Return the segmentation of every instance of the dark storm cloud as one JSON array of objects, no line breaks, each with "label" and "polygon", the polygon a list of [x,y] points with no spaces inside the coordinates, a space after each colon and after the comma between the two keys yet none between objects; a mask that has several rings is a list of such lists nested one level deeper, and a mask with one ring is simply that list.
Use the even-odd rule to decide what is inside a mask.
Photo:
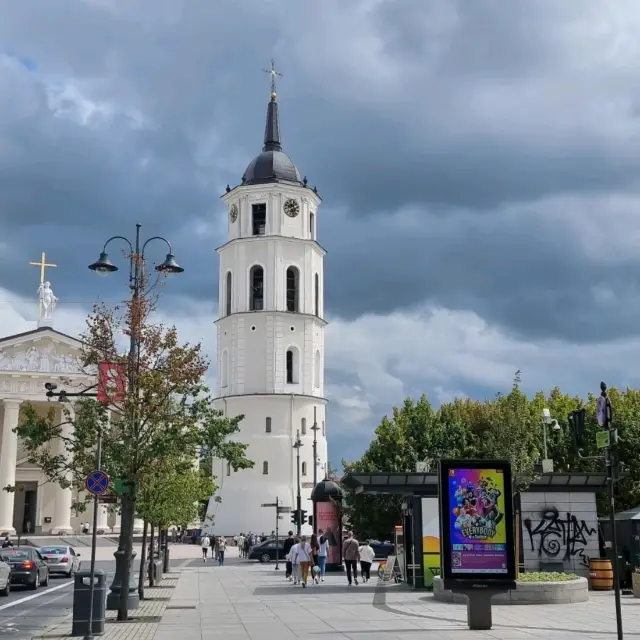
[{"label": "dark storm cloud", "polygon": [[[346,317],[415,306],[425,300],[459,309],[471,309],[521,335],[590,340],[635,333],[634,260],[602,266],[577,242],[577,232],[544,216],[545,199],[568,192],[586,197],[631,190],[640,165],[637,141],[639,127],[632,108],[640,83],[607,49],[603,64],[581,67],[574,61],[599,50],[587,26],[598,3],[577,8],[557,2],[425,1],[382,2],[364,11],[365,3],[327,3],[320,7],[290,2],[231,2],[25,0],[4,9],[0,38],[10,56],[0,62],[0,219],[7,250],[0,258],[0,285],[31,295],[34,280],[23,264],[35,247],[60,256],[57,289],[65,300],[91,299],[98,291],[86,268],[110,234],[133,235],[135,221],[143,222],[145,235],[167,235],[189,273],[180,292],[213,301],[218,267],[212,249],[222,241],[220,193],[226,183],[237,184],[249,160],[260,150],[269,79],[260,72],[273,52],[284,67],[280,94],[285,149],[326,199],[319,221],[321,243],[327,247],[327,309]],[[591,294],[592,286],[609,289],[619,301],[614,315]],[[510,219],[507,206],[528,201],[540,202],[541,210]],[[406,228],[391,213],[411,204],[421,221]],[[99,284],[105,298],[118,296],[123,282],[113,279]],[[153,249],[153,260],[163,259],[163,248]],[[212,227],[205,235],[197,229],[206,222]],[[345,206],[344,216],[331,211]]]}]

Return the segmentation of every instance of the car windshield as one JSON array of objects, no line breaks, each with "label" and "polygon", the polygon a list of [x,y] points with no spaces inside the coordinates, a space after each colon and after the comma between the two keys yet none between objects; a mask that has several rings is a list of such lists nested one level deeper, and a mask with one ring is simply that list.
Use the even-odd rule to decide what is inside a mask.
[{"label": "car windshield", "polygon": [[12,560],[21,559],[28,559],[29,555],[27,551],[16,549],[6,549],[2,551],[2,556],[8,558]]},{"label": "car windshield", "polygon": [[66,553],[66,548],[60,547],[42,547],[39,551],[43,554],[52,554],[61,555]]}]

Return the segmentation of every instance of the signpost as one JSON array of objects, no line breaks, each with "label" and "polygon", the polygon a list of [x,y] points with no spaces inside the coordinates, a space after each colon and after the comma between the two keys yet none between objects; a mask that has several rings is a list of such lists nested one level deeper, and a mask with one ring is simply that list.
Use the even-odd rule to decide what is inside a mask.
[{"label": "signpost", "polygon": [[279,514],[291,512],[291,507],[286,507],[281,505],[281,501],[276,497],[276,501],[272,503],[265,503],[261,504],[261,507],[266,508],[275,508],[276,512],[276,526],[275,530],[276,536],[276,561],[275,570],[279,570],[279,521],[284,517]]},{"label": "signpost", "polygon": [[471,630],[487,630],[492,628],[491,597],[516,588],[516,567],[513,516],[511,467],[509,462],[485,460],[441,460],[439,470],[439,485],[442,577],[445,589],[468,596],[467,613],[468,625]]},{"label": "signpost", "polygon": [[110,482],[109,477],[104,471],[96,470],[87,475],[85,479],[85,487],[89,493],[95,496],[102,496],[107,492]]}]

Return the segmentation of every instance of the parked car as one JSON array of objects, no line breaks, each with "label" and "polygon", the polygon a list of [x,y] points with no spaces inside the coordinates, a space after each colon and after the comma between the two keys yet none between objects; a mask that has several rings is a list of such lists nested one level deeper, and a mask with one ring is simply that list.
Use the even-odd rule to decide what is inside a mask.
[{"label": "parked car", "polygon": [[374,551],[376,559],[386,559],[390,555],[394,554],[394,544],[388,541],[383,542],[373,540],[375,541],[370,541],[370,545]]},{"label": "parked car", "polygon": [[37,549],[32,547],[15,547],[13,548],[5,548],[0,550],[0,559],[10,565],[11,569],[11,584],[27,586],[34,591],[41,586],[47,586],[49,582],[49,569],[44,559]]},{"label": "parked car", "polygon": [[50,575],[63,575],[70,579],[80,568],[80,554],[75,551],[73,547],[66,545],[50,546],[42,547],[38,550],[45,560],[49,569]]},{"label": "parked car", "polygon": [[[276,557],[276,540],[272,539],[257,544],[250,549],[248,559],[251,560],[258,560],[262,563],[266,563],[271,561],[275,561]],[[278,556],[279,560],[284,561],[284,540],[282,539],[278,541]]]},{"label": "parked car", "polygon": [[0,560],[0,596],[5,597],[9,595],[11,588],[11,566],[6,562]]}]

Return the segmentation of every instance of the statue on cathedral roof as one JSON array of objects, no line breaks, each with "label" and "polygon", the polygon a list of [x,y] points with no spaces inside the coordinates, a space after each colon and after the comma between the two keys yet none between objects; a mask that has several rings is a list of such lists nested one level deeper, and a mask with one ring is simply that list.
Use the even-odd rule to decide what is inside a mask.
[{"label": "statue on cathedral roof", "polygon": [[52,320],[52,316],[56,306],[58,299],[53,292],[49,281],[45,281],[39,285],[38,291],[40,306],[40,316],[39,320],[49,321]]}]

